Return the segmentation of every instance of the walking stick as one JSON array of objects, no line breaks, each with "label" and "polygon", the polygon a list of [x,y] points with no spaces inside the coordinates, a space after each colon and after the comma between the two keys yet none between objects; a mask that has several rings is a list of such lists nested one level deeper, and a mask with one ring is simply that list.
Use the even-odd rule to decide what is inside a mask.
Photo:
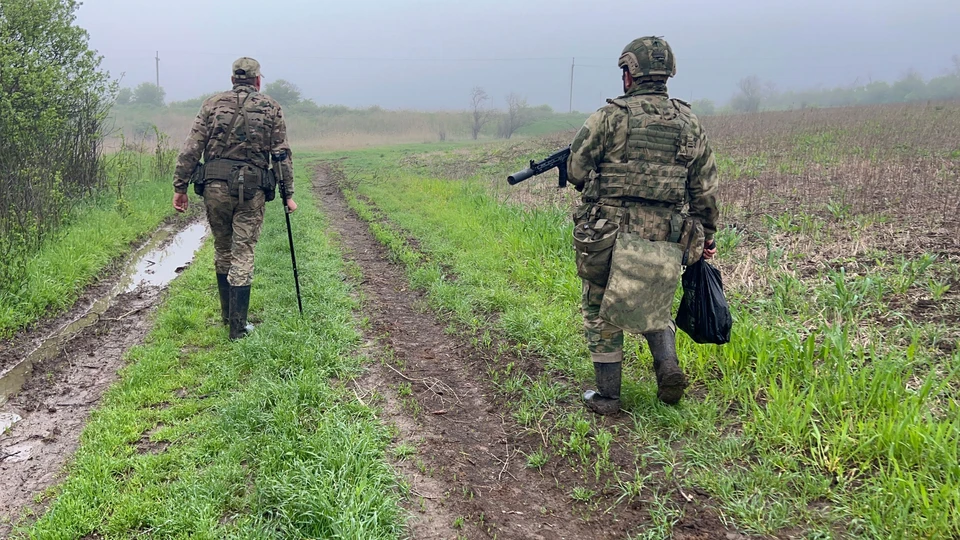
[{"label": "walking stick", "polygon": [[298,304],[300,315],[303,315],[302,299],[301,294],[298,271],[294,246],[290,217],[290,213],[287,207],[288,196],[282,170],[281,164],[287,157],[286,152],[279,152],[273,155],[274,166],[279,184],[285,217],[292,262]]}]

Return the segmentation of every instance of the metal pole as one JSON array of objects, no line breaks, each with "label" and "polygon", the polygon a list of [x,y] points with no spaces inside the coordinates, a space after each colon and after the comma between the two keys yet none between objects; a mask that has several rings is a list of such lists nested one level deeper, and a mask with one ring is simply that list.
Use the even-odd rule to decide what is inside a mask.
[{"label": "metal pole", "polygon": [[287,206],[288,196],[282,170],[282,161],[286,159],[286,153],[282,153],[277,155],[272,156],[273,158],[282,199],[287,228],[289,245],[291,254],[294,277],[299,311],[301,316],[303,315],[302,301],[298,270],[295,253],[290,216]]},{"label": "metal pole", "polygon": [[569,105],[569,110],[568,112],[572,113],[572,103],[573,97],[574,79],[575,57],[573,57],[571,66],[570,81]]},{"label": "metal pole", "polygon": [[159,65],[160,61],[159,56],[159,51],[157,51],[155,61],[156,59],[156,84],[158,88],[160,87],[159,70]]}]

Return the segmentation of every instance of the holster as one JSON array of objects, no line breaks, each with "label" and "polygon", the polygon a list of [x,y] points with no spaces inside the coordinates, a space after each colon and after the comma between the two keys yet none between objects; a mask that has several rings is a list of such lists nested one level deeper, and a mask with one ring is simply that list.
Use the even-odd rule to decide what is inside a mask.
[{"label": "holster", "polygon": [[199,196],[203,196],[205,186],[204,165],[203,163],[198,162],[191,175],[190,180],[194,187],[194,192]]}]

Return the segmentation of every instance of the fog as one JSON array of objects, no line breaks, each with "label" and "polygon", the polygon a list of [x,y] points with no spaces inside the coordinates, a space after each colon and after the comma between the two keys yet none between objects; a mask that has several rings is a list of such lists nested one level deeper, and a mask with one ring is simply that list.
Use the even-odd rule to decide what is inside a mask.
[{"label": "fog", "polygon": [[104,56],[103,66],[126,87],[156,80],[154,56],[160,51],[160,82],[170,102],[228,88],[231,61],[240,56],[251,56],[261,61],[265,83],[283,78],[299,86],[305,96],[321,104],[426,109],[466,109],[471,87],[482,86],[500,107],[509,91],[524,95],[532,105],[547,104],[561,112],[569,108],[571,61],[575,57],[573,110],[590,111],[620,93],[617,59],[626,42],[644,35],[660,35],[669,41],[678,59],[678,74],[670,83],[671,94],[684,99],[708,98],[724,103],[736,90],[736,81],[753,74],[783,90],[861,84],[873,80],[893,81],[913,68],[926,78],[943,74],[951,67],[951,55],[960,53],[960,3],[956,0],[812,0],[791,3],[774,0],[694,0],[661,2],[594,0],[475,0],[469,3],[435,0],[277,1],[87,0],[77,12],[78,24],[90,32],[90,44]]}]

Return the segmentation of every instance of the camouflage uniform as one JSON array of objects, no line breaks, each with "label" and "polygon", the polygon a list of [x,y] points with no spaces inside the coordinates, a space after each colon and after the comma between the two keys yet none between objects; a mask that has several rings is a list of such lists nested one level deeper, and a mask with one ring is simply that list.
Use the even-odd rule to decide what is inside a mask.
[{"label": "camouflage uniform", "polygon": [[[235,61],[233,71],[234,85],[232,90],[217,94],[205,100],[178,157],[174,178],[174,188],[177,193],[185,193],[202,157],[204,164],[204,178],[195,179],[203,184],[202,190],[206,212],[215,241],[215,266],[220,286],[223,315],[227,320],[229,309],[224,287],[249,287],[253,281],[254,251],[263,223],[266,192],[260,188],[259,178],[268,174],[271,154],[282,152],[292,157],[287,137],[283,110],[275,100],[257,91],[255,84],[260,74],[259,63],[249,57]],[[279,162],[289,197],[293,195],[293,171],[292,158]],[[231,178],[242,174],[246,175],[238,194],[231,195],[228,185]]]},{"label": "camouflage uniform", "polygon": [[[668,70],[659,77],[636,77],[635,66],[628,67],[621,56],[621,68],[632,69],[633,85],[624,96],[613,100],[589,117],[572,142],[567,169],[569,178],[583,193],[583,202],[573,214],[575,225],[605,219],[619,224],[621,233],[629,232],[651,241],[679,241],[679,225],[685,217],[696,218],[702,226],[704,240],[711,242],[717,227],[718,213],[716,198],[718,183],[715,159],[700,122],[685,102],[667,97],[666,77],[673,75],[671,52],[667,46]],[[582,308],[586,339],[594,363],[618,364],[622,361],[623,331],[600,317],[600,309],[606,289],[605,285],[583,280]],[[658,50],[651,38],[642,38],[630,44],[625,50]]]}]

